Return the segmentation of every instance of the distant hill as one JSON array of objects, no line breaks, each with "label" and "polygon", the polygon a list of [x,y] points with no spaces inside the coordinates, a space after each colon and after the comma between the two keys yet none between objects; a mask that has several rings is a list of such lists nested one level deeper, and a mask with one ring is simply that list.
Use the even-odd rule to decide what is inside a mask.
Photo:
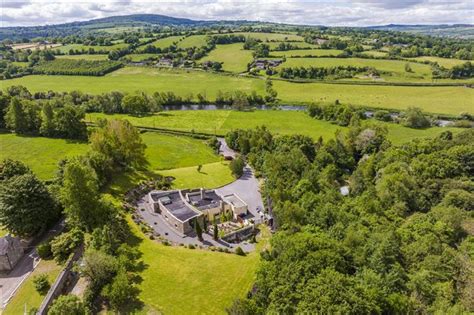
[{"label": "distant hill", "polygon": [[460,24],[448,25],[444,24],[436,25],[414,25],[392,24],[387,25],[379,26],[373,26],[367,27],[368,29],[381,30],[397,31],[434,36],[450,37],[470,39],[474,38],[474,25],[470,24]]}]

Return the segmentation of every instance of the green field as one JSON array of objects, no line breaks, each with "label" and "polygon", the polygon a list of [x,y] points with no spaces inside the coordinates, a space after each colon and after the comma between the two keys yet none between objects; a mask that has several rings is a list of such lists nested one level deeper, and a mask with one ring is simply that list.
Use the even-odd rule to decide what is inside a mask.
[{"label": "green field", "polygon": [[[139,314],[225,314],[225,308],[230,306],[234,299],[245,296],[252,286],[259,261],[259,252],[254,252],[244,257],[233,254],[221,253],[196,249],[192,250],[182,247],[164,246],[148,239],[139,231],[135,224],[131,222],[130,224],[138,240],[138,249],[143,254],[142,258],[146,266],[145,270],[139,274],[143,280],[139,285],[140,293],[139,298],[145,305]],[[265,247],[270,233],[265,229],[257,245],[258,251]]]},{"label": "green field", "polygon": [[83,54],[81,55],[59,55],[55,57],[58,59],[72,59],[77,60],[81,59],[88,60],[108,60],[108,55],[102,54]]},{"label": "green field", "polygon": [[[61,139],[55,139],[40,137],[35,137],[19,136],[12,134],[0,134],[0,160],[7,158],[16,159],[20,160],[27,164],[41,179],[49,179],[53,177],[57,169],[57,163],[61,159],[78,155],[85,153],[89,146],[85,143],[77,143],[71,142]],[[181,137],[150,132],[142,134],[142,138],[147,146],[146,153],[147,160],[149,161],[149,170],[158,170],[178,168],[216,162],[220,160],[203,141],[187,137]]]},{"label": "green field", "polygon": [[304,83],[298,84],[282,81],[274,81],[274,87],[278,92],[278,97],[285,103],[295,102],[295,100],[302,102],[313,102],[317,101],[328,102],[334,102],[336,99],[343,103],[356,105],[403,110],[411,106],[421,107],[426,112],[458,115],[462,112],[474,113],[474,90],[466,87],[426,87],[392,86],[356,85],[344,84]]},{"label": "green field", "polygon": [[[325,121],[313,119],[305,113],[301,111],[262,111],[244,112],[224,110],[217,110],[211,111],[199,110],[191,111],[168,111],[140,118],[124,115],[87,114],[86,119],[89,121],[94,121],[99,118],[116,117],[128,119],[131,123],[137,126],[163,128],[184,131],[192,131],[223,135],[232,130],[239,128],[253,128],[264,125],[270,130],[277,134],[301,134],[309,136],[316,140],[321,136],[325,139],[333,138],[337,130],[347,130],[347,128],[335,125]],[[405,142],[414,138],[435,136],[445,130],[450,130],[456,133],[462,130],[457,128],[444,128],[436,127],[420,130],[407,128],[396,124],[379,122],[388,127],[389,133],[388,137],[394,144],[400,144]]]},{"label": "green field", "polygon": [[87,144],[74,142],[61,139],[56,139],[40,137],[20,136],[8,133],[0,133],[0,160],[7,158],[19,160],[27,164],[40,179],[51,179],[55,174],[59,160],[68,157],[70,157],[84,153],[87,149]]},{"label": "green field", "polygon": [[128,44],[124,43],[117,43],[119,44],[115,44],[108,46],[91,46],[79,44],[70,44],[56,48],[60,51],[67,54],[69,53],[70,49],[77,50],[81,51],[82,50],[88,51],[91,48],[95,50],[96,51],[109,51],[128,47]]},{"label": "green field", "polygon": [[[117,90],[127,92],[141,91],[151,93],[158,91],[172,91],[181,96],[185,97],[191,94],[204,93],[208,99],[213,100],[219,90],[223,92],[243,91],[248,93],[255,91],[260,94],[264,93],[264,80],[257,78],[231,76],[199,71],[170,70],[136,67],[125,67],[101,77],[79,76],[55,76],[31,75],[9,80],[2,81],[2,89],[14,85],[23,85],[33,92],[53,90],[58,91],[67,91],[78,90],[93,94],[97,94]],[[274,86],[282,103],[288,104],[297,103],[307,103],[316,101],[333,102],[337,100],[348,104],[382,108],[405,109],[410,106],[418,106],[427,112],[457,115],[462,112],[474,112],[474,90],[466,87],[455,86],[451,87],[420,87],[363,85],[311,83],[297,83],[275,80]],[[316,60],[321,58],[300,58]]]},{"label": "green field", "polygon": [[[270,52],[271,56],[277,56],[279,57],[286,56],[287,58],[292,57],[316,56],[337,56],[344,52],[342,50],[332,49],[301,49],[303,50],[299,50],[277,51],[272,51]],[[296,59],[292,59],[292,63],[295,63],[297,59],[295,58]],[[287,67],[287,63],[284,62],[283,67]],[[291,59],[287,59],[287,62],[290,60]]]},{"label": "green field", "polygon": [[228,91],[232,92],[238,90],[250,93],[252,91],[263,92],[264,88],[264,81],[259,79],[244,78],[229,76],[218,75],[202,71],[186,71],[169,69],[162,69],[135,67],[125,67],[101,77],[81,76],[53,76],[33,75],[6,81],[2,81],[2,87],[7,87],[13,85],[23,85],[32,91],[46,91],[50,90],[59,91],[65,91],[80,90],[88,93],[97,94],[105,92],[117,90],[127,92],[143,91],[150,93],[158,91],[172,91],[181,96],[187,96],[191,93],[193,94],[202,93],[206,94],[208,98],[214,99],[219,90],[224,92]]},{"label": "green field", "polygon": [[243,35],[247,37],[259,39],[264,42],[271,41],[278,41],[282,42],[287,41],[298,41],[303,42],[304,38],[298,35],[294,34],[271,33],[269,33],[247,32],[236,32],[235,35]]},{"label": "green field", "polygon": [[386,81],[409,82],[421,82],[426,81],[431,82],[431,66],[417,63],[409,63],[413,72],[406,72],[405,69],[406,61],[354,58],[290,58],[280,66],[280,68],[285,67],[328,67],[347,66],[372,67],[380,71],[390,72],[393,75],[388,75],[382,74],[381,77]]},{"label": "green field", "polygon": [[178,43],[178,47],[183,49],[187,48],[196,47],[201,47],[206,45],[206,41],[207,35],[195,35],[191,36],[188,36],[183,39]]},{"label": "green field", "polygon": [[[304,42],[283,42],[286,43],[290,44],[294,47],[303,48],[308,48],[315,49],[319,47],[318,45],[308,43]],[[272,51],[276,49],[279,45],[282,42],[271,42],[267,44],[269,45],[269,46]]]},{"label": "green field", "polygon": [[200,60],[200,62],[208,61],[209,60],[214,61],[223,62],[223,70],[238,73],[247,71],[247,64],[253,60],[252,51],[243,49],[243,43],[233,43],[235,44],[217,45],[215,49],[211,51],[208,55]]},{"label": "green field", "polygon": [[420,56],[422,57],[410,58],[408,59],[419,61],[423,61],[436,62],[441,66],[448,68],[452,68],[454,66],[462,64],[468,61],[466,60],[454,59],[438,57],[428,56]]},{"label": "green field", "polygon": [[389,54],[387,52],[374,50],[369,50],[367,51],[363,51],[362,53],[366,55],[377,57],[385,57]]},{"label": "green field", "polygon": [[38,309],[44,297],[37,292],[34,286],[33,279],[36,275],[46,273],[48,276],[49,283],[52,284],[60,273],[62,267],[58,265],[52,260],[41,260],[36,268],[20,287],[3,312],[2,315],[9,315],[28,314],[33,308]]},{"label": "green field", "polygon": [[184,37],[182,36],[171,36],[166,38],[158,39],[150,44],[158,48],[162,48],[160,49],[166,48],[174,44],[176,42],[180,42],[178,41]]}]

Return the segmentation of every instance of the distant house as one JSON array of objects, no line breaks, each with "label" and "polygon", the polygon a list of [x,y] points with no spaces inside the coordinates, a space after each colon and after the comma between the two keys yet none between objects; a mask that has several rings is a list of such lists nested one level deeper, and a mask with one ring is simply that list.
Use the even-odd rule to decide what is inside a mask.
[{"label": "distant house", "polygon": [[13,237],[9,235],[5,235],[7,236],[0,238],[0,272],[6,272],[11,271],[23,255],[24,251],[19,238]]},{"label": "distant house", "polygon": [[168,67],[173,67],[173,60],[170,58],[162,58],[158,61],[157,66]]},{"label": "distant house", "polygon": [[193,233],[196,222],[201,222],[206,219],[209,223],[213,218],[217,218],[222,214],[232,212],[235,220],[239,216],[248,214],[248,207],[246,203],[235,194],[231,194],[223,196],[219,195],[215,190],[207,190],[202,188],[200,189],[189,190],[157,191],[153,191],[148,194],[148,202],[153,205],[154,211],[160,213],[169,224],[180,233],[185,234],[189,234]]},{"label": "distant house", "polygon": [[316,38],[314,41],[315,44],[321,45],[329,41],[326,39],[320,38]]},{"label": "distant house", "polygon": [[257,59],[254,63],[254,67],[261,70],[264,70],[270,67],[276,67],[280,65],[283,61],[282,59]]}]

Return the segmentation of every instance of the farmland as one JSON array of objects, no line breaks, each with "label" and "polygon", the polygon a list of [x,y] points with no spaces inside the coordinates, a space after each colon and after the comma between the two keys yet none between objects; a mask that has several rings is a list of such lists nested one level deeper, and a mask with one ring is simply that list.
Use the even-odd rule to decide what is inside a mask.
[{"label": "farmland", "polygon": [[424,62],[426,61],[431,62],[436,62],[441,66],[448,68],[451,68],[457,65],[460,65],[466,62],[466,60],[455,59],[449,58],[436,57],[428,56],[420,56],[422,57],[409,58],[410,60],[414,60]]},{"label": "farmland", "polygon": [[56,59],[72,59],[76,60],[80,59],[87,60],[108,60],[108,55],[104,54],[83,54],[81,55],[60,55],[56,56]]},{"label": "farmland", "polygon": [[192,35],[194,36],[190,36],[186,37],[180,41],[179,40],[178,47],[181,48],[200,47],[206,45],[206,41],[207,35]]},{"label": "farmland", "polygon": [[[51,76],[33,75],[1,82],[4,88],[14,85],[23,85],[33,92],[53,90],[58,91],[67,91],[78,90],[93,94],[97,94],[117,90],[127,92],[143,91],[150,93],[157,91],[172,91],[184,97],[191,94],[204,93],[208,99],[214,99],[218,91],[227,91],[232,92],[238,90],[249,93],[255,91],[260,94],[264,94],[264,80],[257,78],[241,77],[222,75],[198,71],[168,70],[163,70],[148,68],[126,67],[101,77],[67,76]],[[317,102],[315,101],[330,102],[338,101],[348,104],[401,110],[411,106],[417,106],[428,112],[457,115],[462,112],[472,112],[474,105],[474,90],[466,87],[445,87],[441,86],[431,87],[387,86],[340,84],[310,83],[297,83],[275,80],[274,87],[281,102],[287,104]]]},{"label": "farmland", "polygon": [[151,45],[155,46],[155,47],[163,49],[172,45],[175,43],[179,42],[183,37],[184,36],[169,36],[171,37],[167,37],[160,39],[159,39],[151,43]]},{"label": "farmland", "polygon": [[[299,50],[276,51],[271,51],[271,56],[279,57],[286,56],[287,58],[292,57],[316,56],[337,56],[344,52],[343,51],[334,49],[301,49]],[[287,59],[287,63],[284,63],[283,66],[289,66],[289,64],[298,64],[297,59]]]},{"label": "farmland", "polygon": [[273,41],[275,42],[294,41],[298,41],[303,42],[303,37],[300,36],[295,34],[275,33],[260,33],[240,32],[236,32],[233,34],[238,35],[243,35],[247,37],[258,39],[264,42],[269,42]]},{"label": "farmland", "polygon": [[113,50],[124,48],[128,47],[128,44],[124,43],[118,43],[113,45],[105,46],[97,46],[77,44],[70,44],[62,46],[57,48],[61,53],[65,54],[69,54],[70,50],[79,51],[85,51],[86,53],[91,49],[95,51],[102,51],[107,52]]},{"label": "farmland", "polygon": [[54,60],[40,63],[34,67],[34,71],[38,73],[53,75],[78,75],[101,76],[112,71],[117,69],[123,65],[119,62],[116,61],[102,60],[68,59],[56,59]]},{"label": "farmland", "polygon": [[203,62],[208,60],[212,61],[223,62],[223,70],[231,72],[243,72],[247,71],[247,64],[253,60],[251,50],[243,50],[243,44],[239,43],[234,43],[236,44],[217,45],[216,49],[212,50],[209,55],[199,61]]},{"label": "farmland", "polygon": [[[126,118],[134,125],[142,127],[162,128],[167,129],[185,131],[191,131],[223,135],[232,130],[239,128],[253,128],[264,125],[271,131],[277,134],[303,134],[311,137],[316,140],[321,136],[325,139],[333,138],[337,130],[346,130],[346,127],[337,126],[326,121],[312,119],[306,113],[299,111],[263,111],[243,112],[223,110],[206,111],[202,110],[192,111],[168,111],[145,117],[135,117],[124,115],[88,114],[85,118],[89,121],[95,121],[100,118]],[[389,130],[388,138],[397,145],[415,138],[435,136],[445,130],[450,130],[455,133],[461,130],[456,128],[442,128],[436,127],[420,130],[412,129],[391,123],[383,123]],[[241,123],[245,120],[245,124]]]}]

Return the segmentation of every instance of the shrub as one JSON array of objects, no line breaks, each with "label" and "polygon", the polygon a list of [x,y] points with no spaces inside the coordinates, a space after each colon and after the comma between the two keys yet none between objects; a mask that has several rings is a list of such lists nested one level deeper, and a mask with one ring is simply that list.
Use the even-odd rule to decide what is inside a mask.
[{"label": "shrub", "polygon": [[241,247],[237,247],[235,251],[236,254],[240,256],[246,256],[246,254]]},{"label": "shrub", "polygon": [[37,246],[37,252],[39,257],[43,259],[47,259],[51,257],[52,255],[51,245],[49,241],[45,241]]},{"label": "shrub", "polygon": [[190,249],[195,249],[195,246],[193,244],[189,244],[188,247]]},{"label": "shrub", "polygon": [[234,177],[238,178],[242,176],[243,175],[243,171],[245,164],[244,160],[240,157],[237,157],[237,158],[231,161],[229,165],[229,166]]},{"label": "shrub", "polygon": [[54,301],[48,311],[48,315],[65,315],[63,314],[72,315],[82,315],[86,313],[84,305],[78,297],[74,295],[61,295]]},{"label": "shrub", "polygon": [[33,278],[34,288],[35,286],[36,291],[42,295],[46,294],[50,287],[50,285],[47,274],[43,273],[38,275]]},{"label": "shrub", "polygon": [[424,115],[421,109],[416,107],[410,107],[410,109],[409,107],[405,113],[404,124],[404,125],[411,128],[426,128],[430,126],[430,122],[428,118]]}]

